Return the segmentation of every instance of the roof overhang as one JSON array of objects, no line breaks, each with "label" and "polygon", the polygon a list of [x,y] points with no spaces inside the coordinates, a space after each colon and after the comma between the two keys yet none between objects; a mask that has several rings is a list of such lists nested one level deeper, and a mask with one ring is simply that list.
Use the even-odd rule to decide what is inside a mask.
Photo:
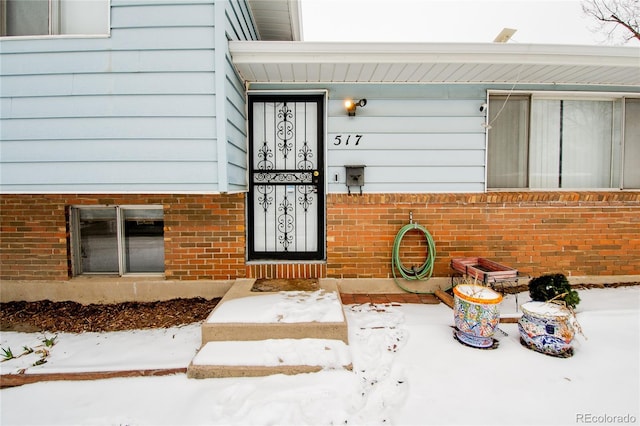
[{"label": "roof overhang", "polygon": [[241,75],[246,81],[254,83],[466,83],[586,85],[629,86],[640,87],[640,48],[633,47],[480,43],[348,43],[326,42],[230,42],[230,49],[233,62]]},{"label": "roof overhang", "polygon": [[302,23],[301,10],[298,0],[248,0],[255,21],[260,40],[285,41],[298,41],[302,39],[302,31],[301,27]]}]

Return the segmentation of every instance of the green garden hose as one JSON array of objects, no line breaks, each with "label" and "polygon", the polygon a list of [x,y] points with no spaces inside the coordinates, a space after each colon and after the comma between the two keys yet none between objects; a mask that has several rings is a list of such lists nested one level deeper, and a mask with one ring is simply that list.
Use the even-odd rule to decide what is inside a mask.
[{"label": "green garden hose", "polygon": [[[410,223],[401,228],[397,235],[394,242],[392,254],[392,264],[393,276],[396,283],[401,289],[407,292],[420,294],[433,293],[408,289],[399,282],[396,273],[396,268],[404,279],[409,281],[430,279],[432,275],[436,254],[435,243],[431,235],[426,228],[415,223]],[[402,240],[407,233],[414,230],[418,230],[424,234],[427,244],[426,261],[419,267],[415,267],[407,268],[402,262],[400,258],[400,248]]]}]

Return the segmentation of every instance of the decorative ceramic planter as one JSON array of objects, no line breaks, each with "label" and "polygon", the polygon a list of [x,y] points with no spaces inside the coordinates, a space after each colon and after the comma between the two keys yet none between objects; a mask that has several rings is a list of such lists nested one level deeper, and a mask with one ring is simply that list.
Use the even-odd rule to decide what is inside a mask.
[{"label": "decorative ceramic planter", "polygon": [[493,334],[499,322],[500,313],[499,310],[499,305],[502,300],[502,295],[488,287],[478,285],[466,284],[460,284],[453,288],[454,296],[454,320],[456,328],[456,337],[462,342],[473,347],[486,348],[493,346]]},{"label": "decorative ceramic planter", "polygon": [[521,306],[523,314],[518,323],[519,330],[521,339],[526,346],[539,352],[556,356],[560,356],[568,353],[572,350],[571,343],[574,337],[575,333],[572,323],[573,315],[566,307],[553,303],[543,302],[528,302]]}]

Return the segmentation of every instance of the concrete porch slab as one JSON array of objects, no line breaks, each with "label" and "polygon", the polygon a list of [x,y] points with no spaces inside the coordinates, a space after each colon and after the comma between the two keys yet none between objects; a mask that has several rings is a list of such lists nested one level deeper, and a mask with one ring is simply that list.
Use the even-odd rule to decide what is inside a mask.
[{"label": "concrete porch slab", "polygon": [[209,342],[200,350],[187,369],[188,378],[254,377],[275,374],[284,374],[288,375],[320,371],[324,369],[352,369],[350,352],[347,345],[341,340],[313,339],[276,339],[253,341],[235,341]]},{"label": "concrete porch slab", "polygon": [[320,291],[314,292],[251,292],[255,279],[238,279],[232,286],[202,325],[202,341],[204,346],[207,342],[224,341],[252,341],[270,339],[299,339],[308,338],[340,340],[348,344],[348,329],[336,280],[328,279],[319,280]]}]

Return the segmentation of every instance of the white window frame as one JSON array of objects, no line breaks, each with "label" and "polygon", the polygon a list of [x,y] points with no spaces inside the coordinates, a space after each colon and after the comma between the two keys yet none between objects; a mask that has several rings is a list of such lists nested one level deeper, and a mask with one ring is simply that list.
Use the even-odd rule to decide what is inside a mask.
[{"label": "white window frame", "polygon": [[94,38],[110,37],[111,27],[111,0],[102,0],[106,3],[105,7],[106,17],[106,27],[104,31],[87,33],[62,33],[62,27],[63,11],[62,13],[63,3],[68,0],[48,0],[48,25],[47,34],[19,35],[5,35],[7,31],[7,0],[0,0],[0,38],[20,39],[25,38],[29,39],[34,38],[79,38],[96,37]]},{"label": "white window frame", "polygon": [[[622,115],[620,122],[621,128],[617,129],[621,134],[620,159],[616,169],[617,176],[611,176],[611,180],[619,182],[618,186],[614,186],[602,188],[544,188],[530,187],[530,170],[527,170],[527,186],[522,188],[512,187],[489,187],[488,183],[489,169],[488,159],[489,143],[489,133],[494,123],[489,121],[490,114],[487,110],[485,127],[487,130],[485,134],[485,192],[498,191],[578,191],[582,190],[589,191],[616,191],[628,189],[634,191],[639,188],[624,188],[625,138],[624,132],[626,116],[625,105],[625,99],[640,99],[640,94],[631,92],[600,92],[548,91],[522,90],[488,90],[486,101],[488,106],[490,96],[503,96],[508,98],[512,96],[529,96],[532,102],[536,100],[553,100],[608,101],[621,101],[622,105],[621,111]],[[531,155],[530,147],[527,147],[528,155]],[[531,122],[529,118],[529,133]]]},{"label": "white window frame", "polygon": [[[70,232],[71,266],[73,276],[87,275],[128,276],[164,276],[164,268],[162,272],[126,272],[125,247],[125,232],[124,228],[125,224],[123,212],[126,210],[134,210],[138,209],[149,210],[162,210],[164,219],[164,205],[72,205],[69,212]],[[118,271],[108,272],[86,272],[82,271],[81,258],[80,210],[90,210],[107,209],[114,208],[116,212],[116,228]]]}]

